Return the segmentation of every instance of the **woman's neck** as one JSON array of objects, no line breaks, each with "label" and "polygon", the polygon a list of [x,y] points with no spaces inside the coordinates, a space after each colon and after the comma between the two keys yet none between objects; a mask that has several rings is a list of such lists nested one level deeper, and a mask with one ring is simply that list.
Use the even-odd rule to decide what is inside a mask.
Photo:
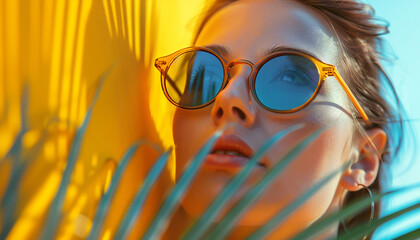
[{"label": "woman's neck", "polygon": [[[171,220],[169,225],[163,236],[162,240],[167,240],[180,239],[187,229],[193,225],[195,219],[185,212],[181,206],[175,213]],[[256,230],[261,226],[238,226],[228,235],[227,239],[232,240],[238,240],[245,239]],[[297,233],[290,232],[290,229],[278,228],[268,235],[266,239],[270,240],[289,239]],[[314,239],[317,240],[335,238],[337,235],[337,225],[334,225],[329,228],[325,229],[322,233],[318,234]]]}]

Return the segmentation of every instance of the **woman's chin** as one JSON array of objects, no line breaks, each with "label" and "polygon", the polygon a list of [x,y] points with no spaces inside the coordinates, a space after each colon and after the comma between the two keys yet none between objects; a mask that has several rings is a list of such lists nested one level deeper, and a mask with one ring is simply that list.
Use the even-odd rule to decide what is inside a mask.
[{"label": "woman's chin", "polygon": [[[276,212],[268,211],[262,211],[259,207],[255,207],[248,210],[235,224],[230,234],[240,232],[246,233],[245,236],[251,234],[270,220]],[[287,219],[275,229],[272,236],[267,239],[288,239],[292,237],[304,229],[309,223],[296,221],[296,218],[292,219],[285,218]],[[202,202],[197,202],[194,198],[190,198],[186,197],[182,202],[182,208],[185,213],[191,218],[196,220],[200,218],[203,214],[207,208],[207,202],[204,198],[200,198]],[[230,205],[225,209],[213,220],[213,224],[218,224],[226,214],[232,206]],[[237,237],[227,239],[241,239],[245,237]],[[281,236],[281,238],[277,237]]]},{"label": "woman's chin", "polygon": [[183,209],[191,216],[195,218],[199,218],[203,214],[213,201],[222,191],[226,184],[230,181],[232,177],[230,174],[226,173],[213,174],[212,172],[201,171],[195,178],[181,202]]},{"label": "woman's chin", "polygon": [[[204,214],[218,194],[217,189],[207,188],[201,188],[203,191],[196,192],[192,191],[188,192],[181,202],[182,208],[191,218],[198,219]],[[263,224],[269,220],[272,216],[272,211],[261,211],[259,204],[256,205],[258,206],[249,208],[236,224],[238,226],[259,226]],[[217,216],[214,220],[214,222],[219,222],[235,205],[242,197],[237,195],[233,197],[229,201]]]},{"label": "woman's chin", "polygon": [[[189,202],[189,199],[184,199],[181,204],[183,209],[185,212],[187,214],[194,219],[198,219],[204,214],[208,207],[201,204],[197,204]],[[240,227],[238,226],[245,227],[254,227],[261,226],[268,219],[263,219],[263,217],[261,216],[252,216],[254,215],[248,213],[243,216],[239,219],[235,225],[235,226]],[[226,214],[227,212],[228,214],[229,207],[222,210],[221,214],[218,215],[213,221],[213,223],[217,223],[221,221]]]}]

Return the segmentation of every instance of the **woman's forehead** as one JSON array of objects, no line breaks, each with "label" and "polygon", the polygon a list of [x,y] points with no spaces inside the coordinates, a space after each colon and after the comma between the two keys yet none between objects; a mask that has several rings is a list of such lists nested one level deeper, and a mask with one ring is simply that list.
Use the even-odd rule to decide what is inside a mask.
[{"label": "woman's forehead", "polygon": [[333,64],[337,64],[337,48],[335,38],[328,26],[328,23],[321,15],[310,8],[294,1],[264,0],[243,0],[231,4],[222,9],[210,18],[199,35],[196,45],[201,46],[216,44],[225,47],[234,58],[245,58],[252,61],[256,61],[262,57],[270,49],[277,46],[288,48],[300,49],[313,55],[318,56],[321,61],[327,62]]}]

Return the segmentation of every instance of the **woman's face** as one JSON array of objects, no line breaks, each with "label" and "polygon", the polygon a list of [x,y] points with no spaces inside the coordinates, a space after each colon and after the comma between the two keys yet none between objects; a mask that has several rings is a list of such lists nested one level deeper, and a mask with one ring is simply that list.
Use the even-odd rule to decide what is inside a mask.
[{"label": "woman's face", "polygon": [[[208,155],[203,166],[182,202],[183,207],[190,215],[198,217],[242,167],[249,158],[234,156],[238,151],[247,156],[251,155],[276,133],[286,128],[299,123],[306,123],[304,128],[290,134],[274,146],[264,157],[251,173],[250,177],[231,200],[230,207],[289,150],[318,127],[327,127],[325,131],[290,164],[240,221],[241,225],[253,226],[262,224],[324,177],[344,164],[350,157],[353,132],[353,121],[348,115],[349,109],[348,98],[334,77],[329,77],[312,103],[299,112],[287,114],[278,114],[262,108],[255,100],[248,86],[248,77],[251,70],[248,65],[236,65],[230,71],[231,78],[227,86],[218,95],[213,103],[201,109],[195,110],[176,109],[173,128],[175,146],[177,179],[181,175],[185,165],[198,151],[213,133],[222,128],[226,128],[217,150]],[[293,48],[310,53],[325,63],[333,64],[340,70],[338,50],[334,36],[324,19],[316,12],[305,6],[293,1],[263,0],[244,0],[230,4],[211,17],[199,35],[196,46],[213,46],[223,47],[227,52],[219,52],[227,62],[237,59],[245,59],[255,63],[265,56],[270,49],[277,47]],[[336,206],[340,188],[340,174],[317,193],[285,222],[282,227],[293,232],[305,227]]]}]

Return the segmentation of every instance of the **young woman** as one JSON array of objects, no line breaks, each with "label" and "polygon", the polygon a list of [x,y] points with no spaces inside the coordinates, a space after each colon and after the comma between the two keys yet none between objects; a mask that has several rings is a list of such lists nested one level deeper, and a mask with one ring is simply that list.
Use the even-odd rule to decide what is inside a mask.
[{"label": "young woman", "polygon": [[[371,9],[366,5],[354,0],[216,0],[203,16],[193,43],[194,47],[184,49],[156,61],[158,68],[163,72],[163,87],[168,100],[177,106],[174,118],[173,130],[175,149],[177,179],[181,174],[186,164],[216,131],[223,129],[223,134],[216,142],[182,202],[182,210],[176,215],[169,228],[167,237],[172,239],[183,232],[190,222],[200,216],[231,179],[238,173],[261,146],[278,132],[301,123],[303,127],[290,133],[267,152],[252,171],[248,179],[234,195],[225,210],[224,214],[241,199],[254,183],[271,169],[290,149],[319,128],[325,129],[309,146],[292,161],[240,220],[230,235],[229,239],[242,239],[270,220],[275,214],[294,201],[326,176],[350,161],[351,165],[331,180],[283,222],[270,234],[269,239],[288,239],[342,206],[342,196],[369,195],[367,188],[378,190],[380,162],[389,160],[388,152],[395,152],[399,141],[392,136],[387,120],[398,119],[380,92],[384,83],[379,79],[383,73],[378,50],[381,34],[387,32],[387,27],[374,23]],[[340,227],[336,224],[319,235],[321,239],[337,236]],[[355,218],[356,222],[369,221],[370,208],[364,214]],[[390,83],[385,74],[384,82]]]}]

